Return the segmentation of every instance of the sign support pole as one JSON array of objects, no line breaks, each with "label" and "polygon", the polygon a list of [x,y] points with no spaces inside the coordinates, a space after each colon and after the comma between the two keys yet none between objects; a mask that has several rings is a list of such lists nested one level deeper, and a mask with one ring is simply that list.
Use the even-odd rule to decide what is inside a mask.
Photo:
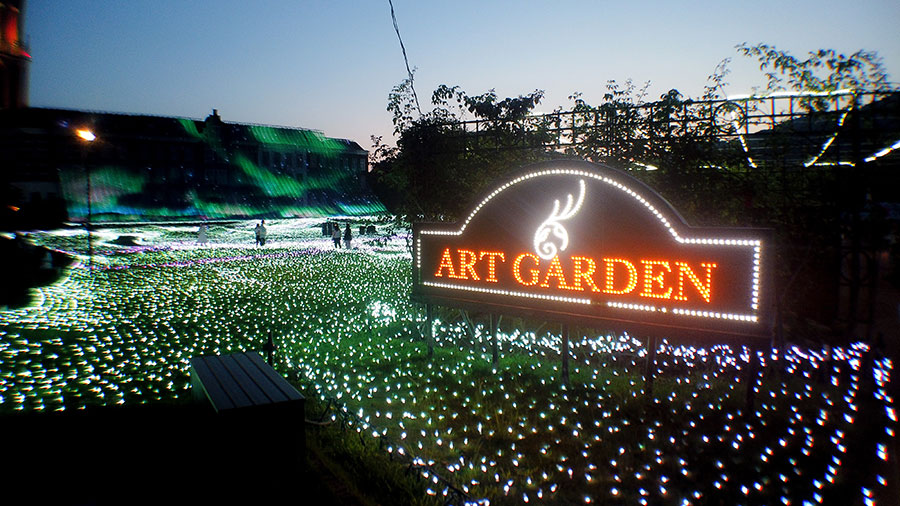
[{"label": "sign support pole", "polygon": [[569,325],[565,323],[562,327],[562,384],[569,384]]},{"label": "sign support pole", "polygon": [[498,363],[498,317],[494,313],[490,313],[490,328],[492,344],[492,356],[493,364],[495,367]]},{"label": "sign support pole", "polygon": [[428,348],[428,353],[429,359],[433,357],[434,342],[433,329],[433,309],[432,304],[426,304],[426,326],[427,324],[426,333],[426,340]]},{"label": "sign support pole", "polygon": [[745,377],[746,387],[746,411],[748,415],[751,411],[752,413],[755,400],[755,383],[759,364],[758,351],[761,349],[757,346],[750,346],[750,354],[749,361]]},{"label": "sign support pole", "polygon": [[653,396],[653,383],[656,370],[656,361],[658,342],[657,338],[654,334],[648,337],[647,345],[648,351],[645,366],[645,370],[644,374],[645,378],[645,387],[644,385],[645,394],[648,398]]}]

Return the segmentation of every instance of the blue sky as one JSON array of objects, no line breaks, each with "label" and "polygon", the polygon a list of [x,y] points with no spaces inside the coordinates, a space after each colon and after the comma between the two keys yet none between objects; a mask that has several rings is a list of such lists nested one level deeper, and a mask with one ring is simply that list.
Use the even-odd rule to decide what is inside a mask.
[{"label": "blue sky", "polygon": [[[369,148],[371,134],[392,136],[391,116],[385,109],[389,90],[407,76],[387,0],[127,0],[29,0],[25,30],[31,53],[30,101],[32,106],[203,118],[217,107],[224,120],[314,128],[334,137],[350,138]],[[451,2],[393,0],[410,65],[418,68],[415,85],[423,105],[438,84],[459,85],[472,96],[494,88],[501,97],[521,95],[541,88],[546,94],[540,110],[569,106],[568,96],[579,90],[589,103],[599,103],[607,80],[650,82],[651,99],[674,87],[687,96],[700,96],[707,77],[723,58],[733,57],[728,93],[743,94],[765,82],[753,62],[737,55],[735,44],[765,42],[803,58],[811,49],[828,48],[849,53],[862,48],[880,53],[894,83],[900,81],[900,4],[897,0],[823,1],[608,1],[455,0]]]}]

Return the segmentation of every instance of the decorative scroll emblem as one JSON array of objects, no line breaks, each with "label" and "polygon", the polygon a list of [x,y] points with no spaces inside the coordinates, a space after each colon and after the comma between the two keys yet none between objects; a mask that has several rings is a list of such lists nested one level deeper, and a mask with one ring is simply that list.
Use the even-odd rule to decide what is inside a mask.
[{"label": "decorative scroll emblem", "polygon": [[575,216],[582,206],[585,195],[585,183],[583,179],[579,181],[579,195],[576,203],[572,194],[568,194],[565,207],[560,211],[560,200],[556,198],[551,214],[538,228],[534,237],[534,246],[537,254],[541,259],[552,260],[558,253],[567,249],[569,239],[567,230],[560,222],[567,220]]}]

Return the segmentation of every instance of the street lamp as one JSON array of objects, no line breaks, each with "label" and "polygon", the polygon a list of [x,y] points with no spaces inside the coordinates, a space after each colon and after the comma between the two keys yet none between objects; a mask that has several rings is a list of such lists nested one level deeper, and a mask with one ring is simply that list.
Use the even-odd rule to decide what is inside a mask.
[{"label": "street lamp", "polygon": [[96,138],[95,134],[91,131],[87,129],[79,129],[75,132],[80,138],[87,142],[93,142]]},{"label": "street lamp", "polygon": [[86,174],[86,185],[88,214],[86,226],[88,233],[89,267],[91,273],[93,270],[93,255],[92,232],[92,199],[91,176],[91,171],[86,159],[87,147],[97,139],[95,135],[90,129],[77,129],[75,133],[82,141],[82,165]]}]

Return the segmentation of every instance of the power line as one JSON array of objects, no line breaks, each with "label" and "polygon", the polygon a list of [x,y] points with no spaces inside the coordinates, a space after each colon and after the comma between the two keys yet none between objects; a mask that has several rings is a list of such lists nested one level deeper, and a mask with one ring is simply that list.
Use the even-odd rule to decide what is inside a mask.
[{"label": "power line", "polygon": [[418,98],[413,85],[413,74],[409,66],[407,54],[400,33],[393,5],[391,0],[389,0],[394,29],[397,34],[400,44],[404,60],[409,78],[410,86],[420,117],[422,113]]}]

